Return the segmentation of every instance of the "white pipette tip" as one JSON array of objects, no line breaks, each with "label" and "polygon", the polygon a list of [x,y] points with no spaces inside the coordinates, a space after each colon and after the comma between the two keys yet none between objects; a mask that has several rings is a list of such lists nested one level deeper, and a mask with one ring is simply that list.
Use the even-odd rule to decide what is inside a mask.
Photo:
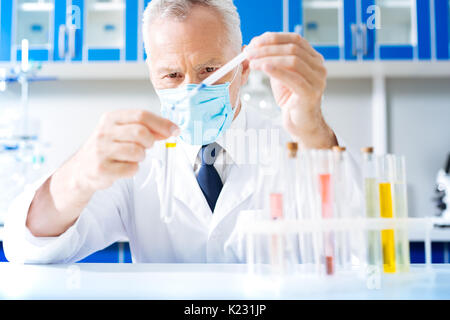
[{"label": "white pipette tip", "polygon": [[219,80],[224,76],[231,71],[237,66],[247,59],[247,56],[246,47],[243,52],[242,52],[222,67],[220,68],[210,76],[203,81],[202,84],[207,85],[212,85]]}]

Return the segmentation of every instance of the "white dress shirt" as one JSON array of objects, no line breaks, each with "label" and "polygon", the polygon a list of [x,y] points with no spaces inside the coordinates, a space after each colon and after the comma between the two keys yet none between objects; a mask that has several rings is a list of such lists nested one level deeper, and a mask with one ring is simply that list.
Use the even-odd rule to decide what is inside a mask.
[{"label": "white dress shirt", "polygon": [[[234,164],[233,153],[234,149],[230,145],[231,141],[221,138],[219,138],[216,142],[221,148],[218,154],[215,158],[214,164],[213,164],[219,175],[221,179],[222,183],[225,183],[233,164]],[[200,150],[202,146],[198,145],[191,145],[184,142],[181,139],[178,143],[184,150],[189,160],[194,171],[197,177],[201,166],[201,157]],[[228,130],[244,130],[246,122],[246,112],[240,112],[233,121]]]},{"label": "white dress shirt", "polygon": [[[199,165],[198,153],[200,146],[195,147],[180,143],[181,147],[176,149],[176,155],[174,163],[173,220],[168,224],[163,222],[160,217],[161,205],[162,165],[164,157],[164,147],[162,142],[156,143],[140,166],[138,173],[133,178],[117,180],[110,188],[96,192],[73,225],[58,237],[34,237],[25,225],[28,210],[36,191],[48,176],[28,187],[12,204],[5,220],[4,247],[7,260],[25,263],[70,263],[75,262],[122,239],[129,239],[133,262],[164,263],[237,263],[245,261],[245,253],[241,250],[242,244],[236,235],[235,228],[237,219],[248,210],[254,209],[253,195],[256,188],[255,183],[258,165],[248,160],[254,153],[255,145],[252,136],[256,132],[275,132],[266,143],[258,140],[257,147],[266,151],[273,142],[283,146],[291,139],[281,126],[280,121],[263,117],[257,110],[244,106],[231,127],[216,141],[225,149],[215,164],[224,184],[213,215],[197,182],[195,172]],[[357,207],[362,200],[359,168],[352,158],[351,162],[352,182],[352,199],[348,205]],[[243,148],[233,141],[232,136],[244,137],[248,144]]]}]

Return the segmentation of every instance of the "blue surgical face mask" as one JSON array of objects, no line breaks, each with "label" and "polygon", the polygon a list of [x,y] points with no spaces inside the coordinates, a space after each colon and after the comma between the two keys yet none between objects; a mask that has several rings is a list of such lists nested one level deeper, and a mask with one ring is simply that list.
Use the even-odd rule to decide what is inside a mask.
[{"label": "blue surgical face mask", "polygon": [[[182,140],[189,144],[196,145],[205,145],[215,142],[230,126],[234,117],[234,111],[230,101],[229,88],[237,73],[238,69],[235,74],[232,81],[224,84],[206,86],[199,91],[196,95],[177,104],[175,110],[172,108],[174,104],[184,98],[199,85],[195,84],[189,84],[178,88],[158,90],[156,91],[161,101],[161,109],[162,115],[178,125],[181,131],[180,136]],[[236,107],[239,100],[239,94],[235,105]]]}]

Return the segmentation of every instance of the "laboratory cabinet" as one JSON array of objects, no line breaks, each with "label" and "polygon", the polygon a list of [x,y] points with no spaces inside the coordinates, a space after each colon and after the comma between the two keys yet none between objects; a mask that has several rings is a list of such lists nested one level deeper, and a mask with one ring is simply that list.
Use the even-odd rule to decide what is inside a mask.
[{"label": "laboratory cabinet", "polygon": [[[243,39],[244,44],[248,44],[252,38],[267,31],[289,31],[301,33],[328,60],[427,60],[436,58],[440,60],[449,60],[450,53],[450,0],[233,0],[241,15]],[[0,62],[21,60],[21,40],[26,37],[30,43],[30,59],[40,61],[57,61],[61,62],[84,61],[142,61],[145,57],[142,35],[139,25],[145,8],[151,0],[2,0],[0,7]]]},{"label": "laboratory cabinet", "polygon": [[450,0],[435,0],[434,7],[435,30],[436,40],[436,58],[439,60],[446,60],[450,59]]},{"label": "laboratory cabinet", "polygon": [[83,61],[136,61],[138,57],[138,0],[2,0],[0,10],[1,35],[0,40],[0,61],[21,61],[21,45],[22,39],[29,39],[29,59],[35,61],[58,61],[62,62]]},{"label": "laboratory cabinet", "polygon": [[431,42],[430,5],[432,0],[289,0],[289,31],[299,32],[328,60],[395,60],[399,59],[406,60],[418,59],[422,60],[431,59]]}]

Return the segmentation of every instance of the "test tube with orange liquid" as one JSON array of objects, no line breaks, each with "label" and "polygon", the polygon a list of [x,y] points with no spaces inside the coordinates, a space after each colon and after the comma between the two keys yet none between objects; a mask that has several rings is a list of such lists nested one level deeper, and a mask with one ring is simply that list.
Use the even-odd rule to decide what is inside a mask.
[{"label": "test tube with orange liquid", "polygon": [[[321,215],[323,219],[333,218],[333,210],[332,177],[331,173],[332,169],[332,154],[330,150],[318,150],[317,153],[318,179],[318,185],[321,207]],[[335,271],[334,234],[331,230],[324,233],[324,244],[323,242],[325,270],[327,275],[333,275]]]}]

